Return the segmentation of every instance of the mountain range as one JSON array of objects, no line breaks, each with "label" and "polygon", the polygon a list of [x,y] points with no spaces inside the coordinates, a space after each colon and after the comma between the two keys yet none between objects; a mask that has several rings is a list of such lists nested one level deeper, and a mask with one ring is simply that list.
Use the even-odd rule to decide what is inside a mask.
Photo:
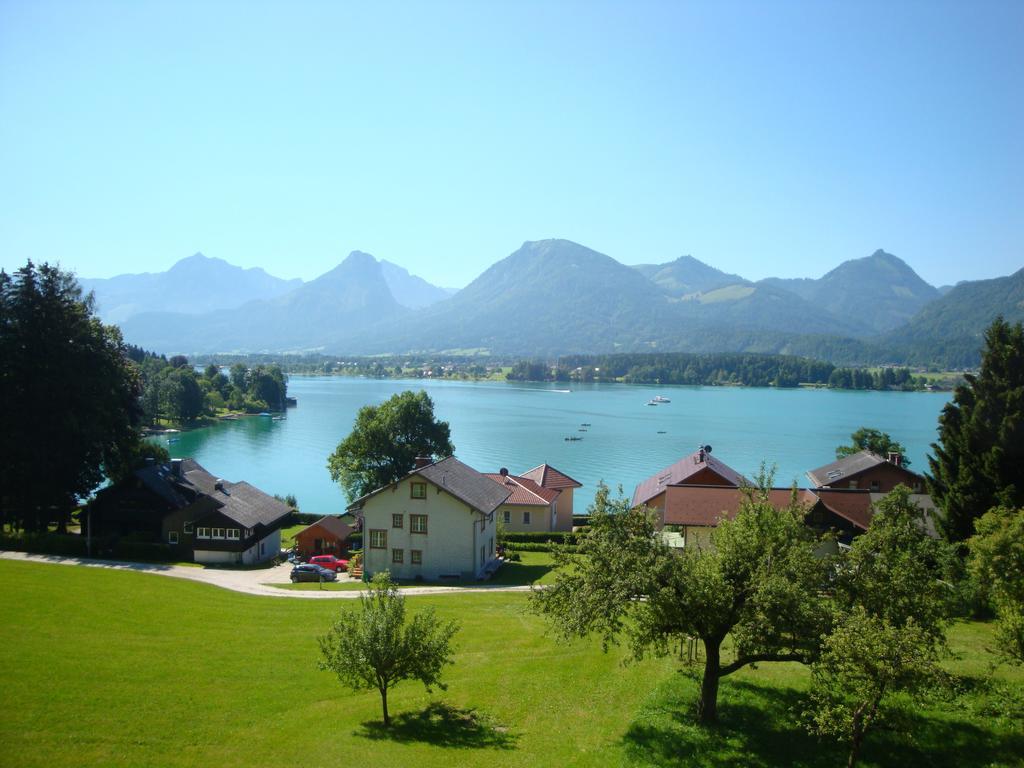
[{"label": "mountain range", "polygon": [[[321,351],[354,354],[475,351],[524,356],[625,351],[742,351],[803,354],[845,363],[911,362],[965,366],[976,362],[982,329],[999,312],[1011,320],[1024,318],[1024,270],[1001,279],[963,282],[943,293],[923,280],[902,259],[882,251],[843,263],[817,279],[768,278],[755,283],[685,256],[667,263],[630,266],[568,240],[529,241],[453,295],[394,264],[355,250],[335,269],[309,282],[282,281],[259,270],[244,270],[198,254],[157,275],[123,276],[106,281],[81,281],[95,291],[103,317],[126,316],[120,323],[127,341],[165,353]],[[172,310],[173,281],[186,274],[196,300],[185,298]],[[165,286],[159,301],[144,298],[154,283]],[[137,277],[138,295],[125,288]],[[221,304],[210,309],[216,295]]]}]

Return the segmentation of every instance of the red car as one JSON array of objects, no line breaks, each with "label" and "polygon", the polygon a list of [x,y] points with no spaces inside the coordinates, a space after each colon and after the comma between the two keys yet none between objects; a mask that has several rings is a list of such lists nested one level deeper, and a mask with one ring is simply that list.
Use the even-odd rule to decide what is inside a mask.
[{"label": "red car", "polygon": [[347,570],[348,566],[348,561],[343,559],[339,559],[332,555],[318,555],[309,559],[309,563],[340,573]]}]

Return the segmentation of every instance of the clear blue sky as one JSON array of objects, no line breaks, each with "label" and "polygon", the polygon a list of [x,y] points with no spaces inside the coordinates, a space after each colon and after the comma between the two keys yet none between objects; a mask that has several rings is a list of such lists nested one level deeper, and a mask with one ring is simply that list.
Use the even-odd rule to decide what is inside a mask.
[{"label": "clear blue sky", "polygon": [[364,2],[119,2],[0,0],[0,265],[9,270],[29,259],[58,261],[88,278],[163,269],[196,251],[287,277],[313,278],[357,248],[395,262],[440,285],[461,286],[526,240],[564,236],[629,263],[669,260],[686,253],[743,276],[818,276],[838,263],[883,248],[900,256],[933,284],[1008,274],[1024,264],[1024,2],[861,2]]}]

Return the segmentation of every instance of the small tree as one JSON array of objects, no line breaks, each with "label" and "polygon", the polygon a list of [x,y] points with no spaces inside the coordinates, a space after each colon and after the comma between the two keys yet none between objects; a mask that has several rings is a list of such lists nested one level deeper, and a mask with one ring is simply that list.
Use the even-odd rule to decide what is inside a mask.
[{"label": "small tree", "polygon": [[351,500],[398,480],[414,468],[416,456],[449,456],[454,453],[448,422],[435,420],[433,401],[424,391],[417,392],[406,391],[393,396],[382,404],[365,406],[359,410],[352,432],[342,441],[328,458],[328,467],[333,481],[339,482]]},{"label": "small tree", "polygon": [[885,619],[870,615],[860,606],[847,615],[825,641],[822,655],[812,668],[812,684],[808,714],[810,731],[832,737],[850,744],[848,768],[852,768],[858,760],[865,735],[878,718],[884,695],[898,690],[919,693],[930,688],[939,677],[937,648],[929,633],[911,620],[902,627],[894,626]]},{"label": "small tree", "polygon": [[318,667],[334,672],[341,683],[355,690],[378,690],[381,697],[384,725],[391,726],[387,698],[388,691],[404,679],[419,679],[429,691],[435,685],[443,690],[447,687],[439,681],[444,666],[452,664],[450,642],[458,627],[454,621],[441,622],[431,609],[416,615],[406,623],[405,600],[386,571],[375,576],[367,593],[359,596],[360,606],[356,611],[343,609],[337,621],[319,641],[322,657]]},{"label": "small tree", "polygon": [[890,435],[877,429],[868,427],[862,427],[851,433],[851,443],[847,445],[841,445],[836,448],[836,458],[838,459],[867,450],[884,457],[891,451],[902,455],[901,464],[906,467],[910,465],[910,461],[905,455],[905,449],[902,444],[892,439]]},{"label": "small tree", "polygon": [[969,566],[971,573],[995,608],[998,628],[997,635],[1001,653],[1018,664],[1024,664],[1024,509],[1011,510],[1002,506],[989,511],[975,522],[977,534],[968,541],[970,551]]},{"label": "small tree", "polygon": [[826,638],[822,658],[813,665],[808,729],[818,734],[835,736],[850,743],[849,766],[856,764],[866,732],[884,715],[881,707],[886,695],[900,690],[917,693],[938,676],[937,659],[945,647],[945,628],[953,596],[945,578],[955,557],[950,546],[927,535],[923,511],[910,499],[910,490],[900,485],[879,503],[867,532],[855,540],[849,553],[839,562],[834,593],[839,617],[834,631]]},{"label": "small tree", "polygon": [[[606,648],[624,633],[629,634],[635,659],[649,652],[666,656],[672,643],[690,635],[701,640],[706,651],[698,710],[699,721],[706,723],[717,720],[717,698],[720,679],[748,665],[768,661],[811,661],[830,615],[820,593],[827,561],[814,555],[814,534],[802,523],[806,512],[794,499],[780,510],[767,500],[771,476],[762,472],[758,487],[745,489],[746,497],[734,519],[721,521],[712,534],[711,547],[687,547],[680,556],[672,554],[656,535],[656,519],[647,508],[631,508],[626,498],[610,501],[607,486],[600,486],[591,513],[589,532],[578,548],[583,557],[570,561],[564,553],[556,554],[557,577],[553,585],[533,591],[534,608],[549,618],[564,637],[599,634]],[[721,646],[730,633],[735,643],[735,657],[724,663]]]}]

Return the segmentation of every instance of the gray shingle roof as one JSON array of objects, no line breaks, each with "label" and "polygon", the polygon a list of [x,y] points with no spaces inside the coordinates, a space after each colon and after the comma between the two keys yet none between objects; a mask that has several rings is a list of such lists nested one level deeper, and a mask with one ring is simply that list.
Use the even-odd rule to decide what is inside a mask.
[{"label": "gray shingle roof", "polygon": [[[145,467],[134,473],[146,486],[165,500],[175,509],[180,509],[192,503],[200,497],[208,497],[216,508],[209,510],[219,512],[244,527],[251,528],[257,525],[271,526],[290,513],[290,507],[246,482],[235,483],[219,480],[193,459],[182,459],[179,476],[174,473],[172,465],[160,465]],[[220,481],[221,489],[216,487]]]},{"label": "gray shingle roof", "polygon": [[[454,457],[448,457],[432,464],[409,472],[403,479],[418,475],[438,487],[443,489],[476,510],[486,514],[491,512],[511,495],[510,491]],[[348,511],[359,511],[369,498],[392,486],[393,484],[375,490],[353,501],[348,507]]]},{"label": "gray shingle roof", "polygon": [[435,463],[414,471],[410,474],[418,474],[447,491],[480,512],[489,513],[502,503],[511,495],[511,491],[453,457],[449,457]]},{"label": "gray shingle roof", "polygon": [[857,475],[876,466],[886,463],[886,459],[870,451],[864,450],[807,472],[807,476],[815,487],[821,487],[830,485],[842,479]]}]

